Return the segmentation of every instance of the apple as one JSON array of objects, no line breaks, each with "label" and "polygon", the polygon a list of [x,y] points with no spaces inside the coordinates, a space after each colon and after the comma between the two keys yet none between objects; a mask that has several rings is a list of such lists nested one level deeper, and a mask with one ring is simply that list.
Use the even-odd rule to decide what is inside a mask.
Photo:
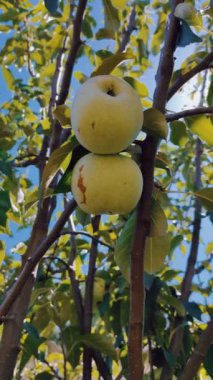
[{"label": "apple", "polygon": [[117,77],[110,75],[100,75],[88,79],[79,89],[74,99],[72,106],[71,117],[72,127],[79,142],[88,150],[97,154],[111,154],[119,152],[123,150],[134,141],[142,127],[143,121],[143,111],[139,97],[133,88],[125,81]]},{"label": "apple", "polygon": [[141,172],[137,164],[130,158],[123,155],[98,155],[90,153],[81,158],[76,164],[73,170],[71,185],[73,195],[79,207],[85,212],[91,214],[127,214],[135,208],[141,196],[143,185],[143,180]]}]

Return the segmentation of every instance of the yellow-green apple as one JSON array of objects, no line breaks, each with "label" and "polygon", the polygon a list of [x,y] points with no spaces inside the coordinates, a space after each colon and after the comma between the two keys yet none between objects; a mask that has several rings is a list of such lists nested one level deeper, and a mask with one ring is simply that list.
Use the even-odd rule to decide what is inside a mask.
[{"label": "yellow-green apple", "polygon": [[139,201],[142,192],[143,184],[143,180],[141,172],[135,161],[130,158],[123,155],[98,155],[90,153],[81,158],[74,167],[72,176],[71,187],[73,195],[78,205],[84,212],[94,214],[126,214],[133,210]]},{"label": "yellow-green apple", "polygon": [[88,79],[79,89],[73,101],[71,115],[72,127],[78,140],[85,148],[94,153],[101,154],[113,154],[121,151],[131,144],[138,134],[142,127],[143,121],[143,111],[139,97],[134,89],[126,82],[122,79],[111,75],[100,75]]}]

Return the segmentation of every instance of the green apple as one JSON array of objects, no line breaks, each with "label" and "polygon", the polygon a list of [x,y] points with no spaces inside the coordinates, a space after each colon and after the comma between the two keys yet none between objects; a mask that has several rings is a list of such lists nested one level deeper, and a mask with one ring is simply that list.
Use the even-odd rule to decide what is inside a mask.
[{"label": "green apple", "polygon": [[123,155],[96,155],[91,152],[80,159],[74,167],[71,182],[71,187],[73,195],[78,205],[84,212],[92,214],[127,214],[135,208],[141,196],[143,185],[143,180],[141,172],[137,164],[130,158]]},{"label": "green apple", "polygon": [[81,86],[76,95],[73,102],[71,115],[72,127],[78,140],[85,148],[94,153],[101,154],[111,154],[119,152],[123,150],[132,143],[137,136],[142,127],[143,121],[143,112],[140,100],[134,89],[125,81],[117,77],[110,75],[101,75],[90,78]]}]

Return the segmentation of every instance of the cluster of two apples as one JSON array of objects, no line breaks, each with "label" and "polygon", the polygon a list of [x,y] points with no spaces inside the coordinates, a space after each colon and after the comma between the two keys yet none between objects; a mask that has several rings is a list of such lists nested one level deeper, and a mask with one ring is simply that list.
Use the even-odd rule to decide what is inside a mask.
[{"label": "cluster of two apples", "polygon": [[133,142],[141,129],[143,121],[143,113],[140,100],[136,92],[128,83],[121,79],[110,75],[101,75],[89,79],[81,86],[77,93],[73,102],[72,111],[72,126],[76,136],[81,145],[91,152],[80,159],[74,167],[71,186],[73,195],[78,205],[84,212],[94,214],[126,214],[133,210],[139,201],[142,192],[143,180],[141,172],[134,160],[121,153],[126,148]]}]

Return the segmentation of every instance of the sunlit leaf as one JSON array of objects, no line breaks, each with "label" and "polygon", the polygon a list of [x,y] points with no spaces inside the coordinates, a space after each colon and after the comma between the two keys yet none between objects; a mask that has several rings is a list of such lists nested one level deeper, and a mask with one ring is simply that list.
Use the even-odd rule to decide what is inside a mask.
[{"label": "sunlit leaf", "polygon": [[126,81],[135,89],[139,96],[143,97],[147,97],[149,93],[148,94],[148,90],[145,84],[134,78],[127,76],[126,75],[123,79]]},{"label": "sunlit leaf", "polygon": [[64,105],[59,105],[53,110],[53,114],[55,118],[59,121],[62,126],[71,125],[71,112],[69,107],[63,104]]},{"label": "sunlit leaf", "polygon": [[133,57],[130,53],[126,52],[119,52],[121,53],[116,53],[105,59],[104,60],[101,64],[91,75],[91,76],[102,75],[110,74],[116,66],[120,64],[122,62],[128,59],[132,59]]},{"label": "sunlit leaf", "polygon": [[0,267],[5,257],[5,249],[6,247],[4,241],[0,240]]},{"label": "sunlit leaf", "polygon": [[127,6],[128,0],[111,0],[112,5],[116,8],[118,9],[122,9],[125,8],[126,4]]},{"label": "sunlit leaf", "polygon": [[112,5],[110,0],[103,0],[104,12],[105,28],[111,30],[117,31],[119,27],[120,24],[118,16],[118,12]]},{"label": "sunlit leaf", "polygon": [[9,69],[4,66],[2,66],[2,70],[3,76],[6,82],[9,89],[12,90],[13,90],[14,86],[14,78],[10,70],[11,69]]},{"label": "sunlit leaf", "polygon": [[213,211],[213,187],[208,187],[210,188],[204,188],[199,190],[194,193],[195,195],[200,201],[203,207],[209,211]]},{"label": "sunlit leaf", "polygon": [[205,141],[208,145],[213,146],[213,125],[212,118],[211,116],[201,115],[196,115],[198,116],[191,117],[187,117],[186,120],[188,126],[191,131],[197,135],[201,140]]},{"label": "sunlit leaf", "polygon": [[49,185],[61,167],[64,171],[68,165],[69,164],[72,153],[73,146],[73,142],[72,141],[68,141],[60,147],[53,152],[44,170],[42,180],[42,195],[43,197]]},{"label": "sunlit leaf", "polygon": [[152,273],[157,272],[163,268],[166,256],[168,255],[170,248],[170,238],[168,234],[161,236],[147,237],[146,240],[145,250],[144,265],[144,270],[148,273]]}]

